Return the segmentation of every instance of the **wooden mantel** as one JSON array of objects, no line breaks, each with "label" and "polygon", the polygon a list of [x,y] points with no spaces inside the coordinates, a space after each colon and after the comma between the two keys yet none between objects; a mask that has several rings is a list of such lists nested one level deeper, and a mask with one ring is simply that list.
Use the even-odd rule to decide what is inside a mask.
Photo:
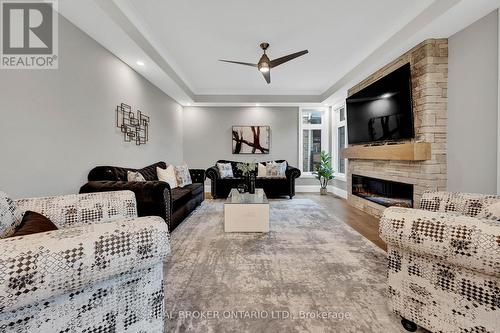
[{"label": "wooden mantel", "polygon": [[388,144],[376,146],[353,146],[342,149],[341,154],[343,158],[352,159],[383,160],[415,161],[431,160],[431,143],[423,142],[410,142],[412,143]]}]

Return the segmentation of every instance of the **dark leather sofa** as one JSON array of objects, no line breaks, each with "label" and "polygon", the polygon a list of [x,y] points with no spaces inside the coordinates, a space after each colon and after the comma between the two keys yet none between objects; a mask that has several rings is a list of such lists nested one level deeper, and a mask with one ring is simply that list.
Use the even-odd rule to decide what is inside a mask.
[{"label": "dark leather sofa", "polygon": [[[256,178],[256,188],[262,188],[268,198],[275,198],[283,196],[289,196],[291,199],[295,194],[295,179],[301,176],[301,170],[291,166],[287,163],[286,178]],[[220,160],[216,163],[231,163],[234,178],[221,178],[216,164],[212,167],[206,170],[206,176],[211,179],[212,184],[211,189],[211,194],[213,198],[227,198],[232,188],[236,188],[240,184],[245,182],[242,173],[236,167],[238,162],[234,161]],[[284,162],[284,160],[277,160],[278,163]],[[267,162],[259,162],[265,165]]]},{"label": "dark leather sofa", "polygon": [[[205,171],[201,169],[189,169],[193,184],[180,188],[171,189],[168,183],[159,181],[156,172],[156,166],[165,169],[167,166],[165,162],[159,162],[152,165],[139,169],[128,168],[109,166],[97,166],[90,171],[88,177],[88,182],[80,188],[80,193],[103,192],[107,191],[130,190],[134,192],[136,197],[138,214],[140,216],[159,216],[165,219],[171,232],[204,200],[204,189]],[[138,171],[143,175],[146,180],[145,182],[127,182],[127,171]]]}]

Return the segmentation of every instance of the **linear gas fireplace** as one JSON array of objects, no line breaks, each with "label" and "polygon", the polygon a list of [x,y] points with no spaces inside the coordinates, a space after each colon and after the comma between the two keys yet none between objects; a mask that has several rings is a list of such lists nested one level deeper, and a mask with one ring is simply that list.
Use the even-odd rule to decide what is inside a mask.
[{"label": "linear gas fireplace", "polygon": [[352,194],[387,207],[392,206],[406,207],[410,208],[413,207],[413,185],[368,177],[352,174]]}]

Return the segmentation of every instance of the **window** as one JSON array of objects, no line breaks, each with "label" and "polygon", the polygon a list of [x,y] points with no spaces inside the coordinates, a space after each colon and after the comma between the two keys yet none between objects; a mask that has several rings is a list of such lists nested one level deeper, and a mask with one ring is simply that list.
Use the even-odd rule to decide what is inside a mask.
[{"label": "window", "polygon": [[300,108],[299,131],[299,161],[302,172],[306,175],[311,174],[319,164],[321,151],[329,151],[328,136],[328,109],[320,108]]},{"label": "window", "polygon": [[333,144],[334,148],[333,165],[336,172],[336,177],[341,179],[345,179],[346,169],[346,159],[341,158],[341,150],[347,146],[346,110],[344,105],[340,107],[335,109],[333,113],[333,127],[334,131]]}]

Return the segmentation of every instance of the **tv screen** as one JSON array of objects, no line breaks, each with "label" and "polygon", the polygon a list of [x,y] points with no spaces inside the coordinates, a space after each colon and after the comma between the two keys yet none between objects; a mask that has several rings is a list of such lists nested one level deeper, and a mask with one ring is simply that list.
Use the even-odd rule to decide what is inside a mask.
[{"label": "tv screen", "polygon": [[384,141],[394,141],[412,138],[414,135],[411,88],[411,75],[410,64],[407,64],[398,69],[349,97],[346,101],[347,107],[348,142],[351,144]]}]

